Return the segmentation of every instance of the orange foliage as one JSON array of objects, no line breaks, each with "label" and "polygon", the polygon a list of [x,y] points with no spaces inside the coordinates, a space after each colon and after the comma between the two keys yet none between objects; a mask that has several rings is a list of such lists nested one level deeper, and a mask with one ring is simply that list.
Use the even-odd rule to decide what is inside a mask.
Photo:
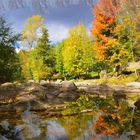
[{"label": "orange foliage", "polygon": [[106,46],[101,45],[100,43],[96,43],[95,48],[96,52],[95,50],[96,54],[96,58],[100,60],[105,60],[105,56]]},{"label": "orange foliage", "polygon": [[[108,135],[115,134],[119,132],[119,128],[123,125],[124,125],[130,120],[127,117],[122,115],[118,113],[109,113],[108,111],[104,110],[101,111],[105,113],[104,114],[100,116],[93,126],[93,128],[96,132],[98,134],[103,134]],[[110,119],[106,121],[106,119],[104,118],[109,117]],[[118,108],[118,106],[114,107],[119,110],[120,109],[122,108]],[[110,124],[109,122],[110,120]]]},{"label": "orange foliage", "polygon": [[116,133],[117,129],[113,126],[110,125],[106,122],[105,121],[103,116],[100,116],[99,118],[93,126],[93,128],[96,132],[98,134],[104,134],[106,135],[109,134],[107,135],[111,134],[109,135]]},{"label": "orange foliage", "polygon": [[94,7],[96,13],[97,9],[99,9],[101,13],[101,14],[109,16],[113,17],[111,16],[115,17],[117,13],[118,13],[121,6],[125,1],[126,0],[99,0],[98,4]]},{"label": "orange foliage", "polygon": [[[94,12],[93,10],[94,14],[94,19],[92,23],[92,25],[91,32],[94,38],[95,38],[95,43],[96,41],[95,46],[96,57],[98,60],[102,60],[101,61],[106,59],[105,53],[107,49],[107,46],[105,45],[108,41],[108,40],[110,37],[110,35],[112,31],[111,30],[113,29],[109,28],[115,23],[115,19],[112,15],[112,17],[107,17],[109,16],[103,15],[101,14],[101,10],[97,7],[99,6],[95,7]],[[111,36],[112,38],[112,35]]]},{"label": "orange foliage", "polygon": [[87,140],[97,140],[96,137],[91,137]]},{"label": "orange foliage", "polygon": [[[112,39],[115,37],[113,35],[116,29],[115,28],[116,25],[115,18],[116,15],[119,10],[120,6],[125,0],[100,0],[94,7],[93,11],[94,17],[94,19],[92,23],[91,34],[92,34],[94,38],[96,43],[95,42],[95,46],[96,58],[99,60],[105,60],[107,56],[105,55],[108,48],[109,47],[112,45],[114,46],[116,42]],[[113,40],[112,42],[110,40],[110,39]],[[111,42],[108,43],[108,41],[109,41]],[[109,44],[111,43],[112,43],[113,44]]]}]

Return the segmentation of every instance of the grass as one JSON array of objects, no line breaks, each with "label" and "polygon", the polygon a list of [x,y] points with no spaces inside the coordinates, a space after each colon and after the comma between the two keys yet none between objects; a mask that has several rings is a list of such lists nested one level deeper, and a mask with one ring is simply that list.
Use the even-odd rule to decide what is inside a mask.
[{"label": "grass", "polygon": [[117,77],[103,78],[97,79],[93,79],[85,80],[81,79],[71,80],[74,82],[85,82],[93,84],[105,84],[120,85],[125,85],[126,83],[133,82],[137,80],[137,77],[133,74],[129,75],[121,75]]}]

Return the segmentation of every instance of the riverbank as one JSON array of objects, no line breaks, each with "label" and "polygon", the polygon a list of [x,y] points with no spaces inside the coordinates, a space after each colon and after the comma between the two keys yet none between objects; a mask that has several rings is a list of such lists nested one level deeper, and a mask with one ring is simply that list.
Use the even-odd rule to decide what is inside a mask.
[{"label": "riverbank", "polygon": [[27,81],[29,82],[21,83],[5,83],[0,86],[0,110],[3,111],[12,111],[21,112],[26,110],[27,109],[34,111],[47,110],[48,112],[53,110],[57,110],[57,111],[61,110],[65,107],[64,103],[70,101],[75,101],[81,96],[79,95],[86,94],[114,94],[121,95],[133,93],[132,94],[140,95],[140,82],[130,82],[123,85],[113,85],[106,83],[93,83],[86,81],[73,82],[69,81],[58,81],[54,82],[42,81],[38,82],[32,81]]}]

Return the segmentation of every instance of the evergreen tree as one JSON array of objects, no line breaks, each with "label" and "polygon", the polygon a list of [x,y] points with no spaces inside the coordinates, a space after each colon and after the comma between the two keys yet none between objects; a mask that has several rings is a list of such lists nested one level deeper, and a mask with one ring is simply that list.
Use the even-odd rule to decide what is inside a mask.
[{"label": "evergreen tree", "polygon": [[56,66],[55,67],[57,72],[60,72],[58,73],[63,74],[64,70],[63,57],[64,41],[60,42],[62,43],[59,43],[56,49]]},{"label": "evergreen tree", "polygon": [[19,63],[19,59],[14,47],[17,41],[18,41],[18,37],[19,35],[14,34],[9,24],[7,24],[3,17],[0,17],[0,82],[4,82],[8,81],[15,80],[20,76],[20,68],[21,70]]},{"label": "evergreen tree", "polygon": [[50,79],[53,74],[55,65],[55,56],[54,47],[50,46],[50,42],[48,38],[48,30],[46,28],[42,28],[42,35],[38,40],[37,44],[33,50],[31,52],[30,60],[31,68],[33,76],[33,77],[35,80],[46,79],[46,78]]}]

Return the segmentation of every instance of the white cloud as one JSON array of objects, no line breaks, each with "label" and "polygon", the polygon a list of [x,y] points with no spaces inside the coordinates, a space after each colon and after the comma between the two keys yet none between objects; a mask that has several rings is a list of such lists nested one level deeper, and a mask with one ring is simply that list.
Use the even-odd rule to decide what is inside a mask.
[{"label": "white cloud", "polygon": [[49,32],[49,37],[50,41],[52,41],[54,43],[61,41],[67,37],[69,29],[70,28],[63,25],[56,23],[49,23],[51,24],[47,24],[47,28]]}]

